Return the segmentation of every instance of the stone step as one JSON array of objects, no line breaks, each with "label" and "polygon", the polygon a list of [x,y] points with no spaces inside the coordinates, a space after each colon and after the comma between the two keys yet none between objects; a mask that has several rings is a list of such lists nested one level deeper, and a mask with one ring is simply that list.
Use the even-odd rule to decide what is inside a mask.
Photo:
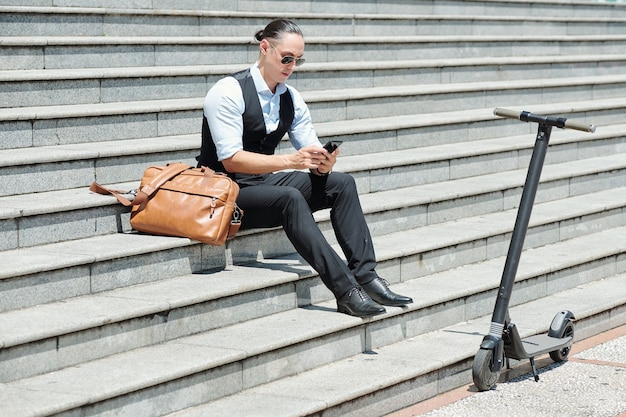
[{"label": "stone step", "polygon": [[[406,85],[416,85],[523,80],[548,78],[619,75],[626,59],[625,55],[558,55],[551,56],[501,57],[388,61],[307,63],[292,74],[288,83],[302,92],[319,90],[322,78],[327,90],[351,88],[367,88]],[[198,97],[220,78],[246,68],[249,64],[232,65],[205,65],[183,66],[27,70],[0,71],[0,82],[5,86],[0,106],[7,105],[9,97],[14,106],[43,106],[45,100],[53,100],[52,92],[71,94],[68,104],[83,102],[101,103],[142,99],[147,100]],[[138,90],[129,96],[130,90]]]},{"label": "stone step", "polygon": [[480,16],[493,16],[524,17],[533,14],[537,19],[554,16],[552,21],[570,17],[579,17],[586,18],[623,16],[625,11],[610,0],[605,2],[563,3],[559,1],[501,1],[495,2],[443,0],[445,1],[418,0],[407,3],[384,1],[337,1],[321,3],[317,1],[306,0],[293,3],[277,3],[269,2],[261,12],[255,0],[243,0],[236,3],[222,2],[217,4],[211,0],[178,0],[173,11],[172,3],[166,0],[136,0],[131,4],[121,0],[77,0],[56,3],[49,0],[1,0],[0,5],[19,10],[36,7],[43,10],[59,10],[86,9],[93,13],[142,13],[160,15],[164,13],[172,13],[194,15],[205,15],[244,16],[255,15],[262,16],[266,19],[288,12],[291,17],[312,13],[316,16],[321,15],[330,18],[341,14],[354,15],[356,9],[363,14],[371,14],[375,17],[399,17],[415,14],[430,16],[465,16],[469,15]]},{"label": "stone step", "polygon": [[382,36],[391,34],[396,35],[514,35],[521,36],[541,34],[560,35],[586,35],[602,33],[623,34],[626,21],[626,17],[590,17],[542,15],[496,15],[486,16],[482,13],[473,16],[464,14],[411,14],[410,9],[400,14],[392,14],[387,11],[367,14],[323,13],[284,13],[280,15],[268,12],[234,12],[216,11],[215,5],[209,10],[164,10],[61,7],[20,7],[0,6],[0,23],[3,27],[3,36],[240,36],[247,33],[251,36],[274,18],[294,18],[307,36]]},{"label": "stone step", "polygon": [[[596,70],[584,76],[566,77],[552,70],[549,78],[541,78],[533,71],[534,78],[501,80],[499,74],[502,68],[464,68],[463,73],[469,70],[481,71],[483,78],[492,77],[488,80],[469,79],[465,81],[443,83],[438,79],[432,79],[430,84],[424,79],[414,84],[406,84],[409,80],[399,74],[396,82],[392,81],[390,73],[382,74],[388,82],[385,86],[375,86],[376,82],[371,74],[373,67],[368,69],[368,85],[346,85],[346,78],[357,76],[354,72],[336,72],[333,80],[324,83],[325,90],[319,90],[319,72],[303,72],[294,78],[293,86],[305,85],[305,89],[301,91],[310,107],[314,120],[325,121],[368,117],[360,113],[352,114],[347,111],[352,108],[361,109],[357,104],[388,108],[390,114],[406,114],[411,111],[422,112],[419,103],[433,104],[429,99],[445,94],[458,94],[456,106],[465,103],[465,107],[474,106],[481,93],[497,94],[499,100],[512,100],[506,94],[520,96],[519,90],[524,90],[529,96],[542,88],[546,89],[544,95],[552,99],[570,99],[581,96],[583,92],[595,98],[621,97],[624,74],[606,74],[617,71],[617,62],[612,59],[607,62],[616,69],[612,71],[596,64]],[[170,76],[140,77],[150,71],[120,70],[133,76],[118,78],[113,71],[94,70],[72,71],[67,70],[47,71],[5,71],[0,73],[0,83],[6,87],[0,93],[0,109],[5,109],[0,115],[0,120],[12,121],[26,119],[28,113],[39,112],[38,118],[44,117],[46,107],[55,107],[47,113],[59,114],[58,106],[73,106],[89,104],[117,104],[121,102],[132,102],[179,99],[196,99],[200,106],[209,88],[225,74],[184,76],[176,70]],[[446,106],[451,99],[435,101],[442,101],[440,108]],[[379,117],[387,114],[379,111],[371,116]],[[314,84],[318,90],[310,89]]]},{"label": "stone step", "polygon": [[[0,70],[29,70],[75,68],[79,69],[94,68],[208,65],[234,65],[254,62],[258,55],[258,46],[250,36],[210,37],[170,37],[148,36],[120,37],[78,37],[74,36],[56,37],[19,36],[0,37],[0,52],[4,58],[0,66]],[[439,36],[360,36],[328,37],[314,36],[306,38],[306,55],[309,62],[369,61],[371,57],[388,61],[428,59],[469,58],[480,56],[506,57],[517,56],[536,56],[539,50],[545,55],[581,55],[615,54],[624,49],[626,34],[604,35],[530,35],[522,38],[518,36],[461,35]]]},{"label": "stone step", "polygon": [[[413,296],[418,301],[407,308],[392,308],[383,316],[365,320],[334,313],[332,301],[306,308],[293,309],[242,323],[125,352],[64,368],[58,371],[15,381],[4,384],[3,404],[11,411],[27,410],[34,416],[83,408],[82,412],[126,406],[138,417],[154,410],[154,400],[164,401],[159,410],[174,411],[232,394],[246,395],[253,390],[270,390],[272,386],[291,387],[284,394],[299,386],[296,380],[318,374],[328,367],[342,368],[364,352],[377,351],[380,356],[397,346],[414,345],[417,338],[431,336],[430,332],[447,333],[445,328],[475,322],[486,332],[489,312],[498,287],[500,261],[470,265],[426,278],[412,280],[397,286],[397,290]],[[543,318],[547,306],[552,311],[556,306],[573,310],[586,336],[598,331],[598,321],[610,325],[607,314],[616,326],[625,322],[623,307],[626,303],[626,288],[623,262],[619,262],[626,250],[625,230],[621,227],[525,252],[512,302],[512,317],[524,317],[520,326],[522,336],[546,331],[555,311]],[[470,349],[465,339],[462,353],[451,354],[446,349],[446,361],[438,363],[427,372],[454,364],[467,372],[469,361],[481,341],[477,337]],[[598,260],[597,256],[605,261],[591,273],[580,274],[576,280],[571,280],[571,274]],[[163,292],[153,295],[137,291],[126,299],[162,300]],[[422,360],[412,360],[401,364],[413,363],[413,379],[424,372]],[[138,399],[152,399],[150,410],[140,408]],[[186,395],[173,402],[168,398],[184,387]],[[368,382],[369,390],[379,390],[390,385]],[[390,378],[391,374],[372,372],[371,365],[366,373],[381,378]],[[345,391],[337,396],[362,397]],[[47,391],[51,383],[55,385],[54,394]],[[427,352],[442,352],[431,345]],[[607,251],[606,241],[611,241],[612,252]],[[326,354],[319,356],[321,343]],[[274,335],[270,342],[266,337],[267,333]],[[64,351],[61,343],[55,353]],[[398,373],[392,368],[395,380]]]}]

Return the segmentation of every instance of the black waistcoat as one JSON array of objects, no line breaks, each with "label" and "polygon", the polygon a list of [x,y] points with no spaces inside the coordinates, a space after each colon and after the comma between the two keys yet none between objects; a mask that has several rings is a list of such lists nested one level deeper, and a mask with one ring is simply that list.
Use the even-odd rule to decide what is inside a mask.
[{"label": "black waistcoat", "polygon": [[[270,155],[274,153],[277,146],[290,127],[294,119],[294,108],[291,95],[288,90],[280,96],[279,123],[276,131],[267,134],[262,110],[255,85],[249,69],[235,73],[231,76],[239,81],[241,87],[245,104],[245,109],[242,116],[243,122],[243,150]],[[218,172],[227,172],[222,164],[218,159],[215,145],[205,116],[203,116],[201,155],[197,158],[199,166],[206,166]]]}]

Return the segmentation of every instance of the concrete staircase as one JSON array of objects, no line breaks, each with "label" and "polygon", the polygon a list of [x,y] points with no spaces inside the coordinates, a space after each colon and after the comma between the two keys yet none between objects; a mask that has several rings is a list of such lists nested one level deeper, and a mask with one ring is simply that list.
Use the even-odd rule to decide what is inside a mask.
[{"label": "concrete staircase", "polygon": [[[536,133],[536,125],[494,117],[494,106],[562,116],[599,126],[595,134],[554,129],[513,293],[511,315],[523,336],[545,332],[555,314],[564,308],[575,312],[577,340],[626,323],[626,13],[625,5],[604,2],[415,0],[271,1],[259,1],[157,0],[0,0],[0,361],[0,415],[12,416],[380,416],[470,382],[472,361],[489,323]],[[129,214],[115,199],[88,192],[92,180],[126,189],[136,188],[145,167],[179,161],[193,164],[199,148],[202,98],[215,80],[251,64],[258,54],[251,35],[274,17],[294,18],[305,31],[307,63],[289,80],[308,101],[320,138],[344,140],[338,169],[355,176],[379,257],[379,273],[391,282],[393,289],[416,299],[408,308],[389,308],[386,315],[364,320],[336,313],[334,300],[311,268],[298,258],[280,228],[241,232],[227,247],[211,247],[186,239],[143,235],[130,231]],[[328,212],[315,214],[321,229],[334,242]]]}]

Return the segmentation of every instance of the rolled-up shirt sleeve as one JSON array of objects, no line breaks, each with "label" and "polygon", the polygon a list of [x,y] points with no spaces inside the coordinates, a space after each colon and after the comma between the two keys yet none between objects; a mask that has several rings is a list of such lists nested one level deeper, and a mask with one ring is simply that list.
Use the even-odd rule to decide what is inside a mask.
[{"label": "rolled-up shirt sleeve", "polygon": [[293,146],[297,149],[307,146],[315,145],[322,146],[314,129],[309,109],[299,92],[294,89],[289,87],[292,97],[294,105],[294,120],[290,129],[288,135]]},{"label": "rolled-up shirt sleeve", "polygon": [[231,157],[237,152],[243,149],[243,123],[242,116],[245,110],[245,104],[240,86],[237,80],[232,77],[225,77],[217,82],[209,91],[206,96],[204,101],[203,110],[205,116],[214,142],[216,146],[218,160],[223,160]]}]

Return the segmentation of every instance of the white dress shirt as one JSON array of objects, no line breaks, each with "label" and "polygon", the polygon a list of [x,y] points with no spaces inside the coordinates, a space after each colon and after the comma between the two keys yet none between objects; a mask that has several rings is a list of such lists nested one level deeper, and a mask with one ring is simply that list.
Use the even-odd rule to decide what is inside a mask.
[{"label": "white dress shirt", "polygon": [[[229,76],[219,80],[210,90],[205,97],[203,109],[217,150],[218,160],[223,160],[231,157],[237,152],[243,149],[243,120],[242,116],[245,111],[245,104],[241,87],[239,83],[235,78]],[[286,84],[280,82],[276,88],[276,92],[272,93],[262,77],[257,62],[250,69],[262,109],[267,134],[275,131],[279,123],[280,95],[288,90],[292,97],[294,108],[294,120],[288,132],[289,138],[295,149],[313,145],[322,146],[313,127],[308,107],[298,91]]]}]

